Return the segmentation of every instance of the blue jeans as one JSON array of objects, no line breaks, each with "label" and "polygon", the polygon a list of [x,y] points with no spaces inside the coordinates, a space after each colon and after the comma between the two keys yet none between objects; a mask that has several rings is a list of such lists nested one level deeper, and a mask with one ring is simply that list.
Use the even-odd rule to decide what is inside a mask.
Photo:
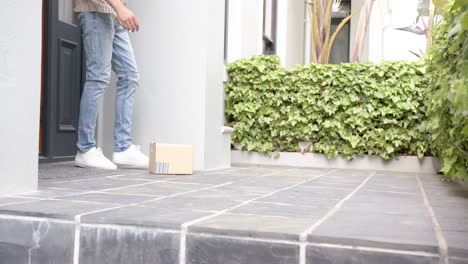
[{"label": "blue jeans", "polygon": [[96,146],[95,135],[96,122],[99,108],[105,89],[109,85],[111,77],[111,68],[116,74],[118,79],[117,83],[115,113],[114,138],[115,145],[114,152],[120,152],[129,148],[132,142],[131,134],[132,122],[132,117],[135,91],[138,86],[139,75],[132,46],[127,31],[109,14],[90,12],[84,12],[77,15],[78,22],[82,29],[83,44],[86,58],[86,80],[83,93],[81,99],[77,147],[79,151],[83,153]]}]

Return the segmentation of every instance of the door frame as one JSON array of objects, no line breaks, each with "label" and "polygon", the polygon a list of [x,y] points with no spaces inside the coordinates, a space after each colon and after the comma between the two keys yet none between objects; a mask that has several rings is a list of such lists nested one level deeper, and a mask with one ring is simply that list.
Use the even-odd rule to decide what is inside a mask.
[{"label": "door frame", "polygon": [[[43,9],[42,16],[42,57],[41,96],[40,120],[42,124],[40,142],[42,150],[39,154],[39,162],[44,163],[70,161],[74,159],[75,155],[63,156],[56,157],[51,153],[54,140],[51,134],[56,125],[52,123],[53,116],[57,111],[57,105],[53,103],[54,99],[56,101],[57,94],[53,94],[52,87],[59,73],[51,70],[51,65],[54,60],[58,60],[57,53],[58,53],[54,48],[54,43],[56,41],[54,34],[56,31],[58,26],[55,22],[58,9],[58,4],[54,2],[60,0],[42,0]],[[80,87],[80,94],[82,93],[85,74],[83,60],[83,52],[81,49],[81,61],[82,69]]]}]

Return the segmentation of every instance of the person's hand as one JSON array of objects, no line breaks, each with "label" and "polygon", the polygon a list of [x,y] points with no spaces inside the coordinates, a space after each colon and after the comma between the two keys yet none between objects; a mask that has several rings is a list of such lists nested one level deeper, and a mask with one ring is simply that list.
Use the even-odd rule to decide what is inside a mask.
[{"label": "person's hand", "polygon": [[124,6],[117,10],[116,11],[117,15],[120,22],[123,27],[127,30],[132,32],[137,31],[138,31],[140,26],[136,17],[131,10]]}]

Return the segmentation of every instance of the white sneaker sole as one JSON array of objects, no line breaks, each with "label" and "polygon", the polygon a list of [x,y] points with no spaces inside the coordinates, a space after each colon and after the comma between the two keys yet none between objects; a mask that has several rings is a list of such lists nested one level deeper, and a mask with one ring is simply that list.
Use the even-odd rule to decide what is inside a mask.
[{"label": "white sneaker sole", "polygon": [[136,165],[131,163],[121,162],[117,162],[113,161],[114,164],[118,166],[118,168],[136,169],[149,169],[148,165]]}]

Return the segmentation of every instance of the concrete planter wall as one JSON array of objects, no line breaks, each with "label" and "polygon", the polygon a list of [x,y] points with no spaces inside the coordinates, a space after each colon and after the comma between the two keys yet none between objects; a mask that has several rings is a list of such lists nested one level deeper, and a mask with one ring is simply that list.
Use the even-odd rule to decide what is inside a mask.
[{"label": "concrete planter wall", "polygon": [[462,179],[458,178],[454,178],[453,180],[458,183],[461,187],[468,191],[468,181],[466,181]]},{"label": "concrete planter wall", "polygon": [[359,156],[352,160],[348,160],[344,157],[340,157],[329,159],[324,154],[313,153],[281,152],[279,157],[275,158],[262,153],[254,152],[232,150],[231,156],[233,164],[244,164],[267,165],[290,166],[306,167],[327,168],[352,169],[373,170],[398,171],[403,172],[430,173],[436,173],[440,170],[439,159],[432,157],[426,157],[421,160],[415,156],[402,156],[389,161],[385,161],[378,156]]}]

